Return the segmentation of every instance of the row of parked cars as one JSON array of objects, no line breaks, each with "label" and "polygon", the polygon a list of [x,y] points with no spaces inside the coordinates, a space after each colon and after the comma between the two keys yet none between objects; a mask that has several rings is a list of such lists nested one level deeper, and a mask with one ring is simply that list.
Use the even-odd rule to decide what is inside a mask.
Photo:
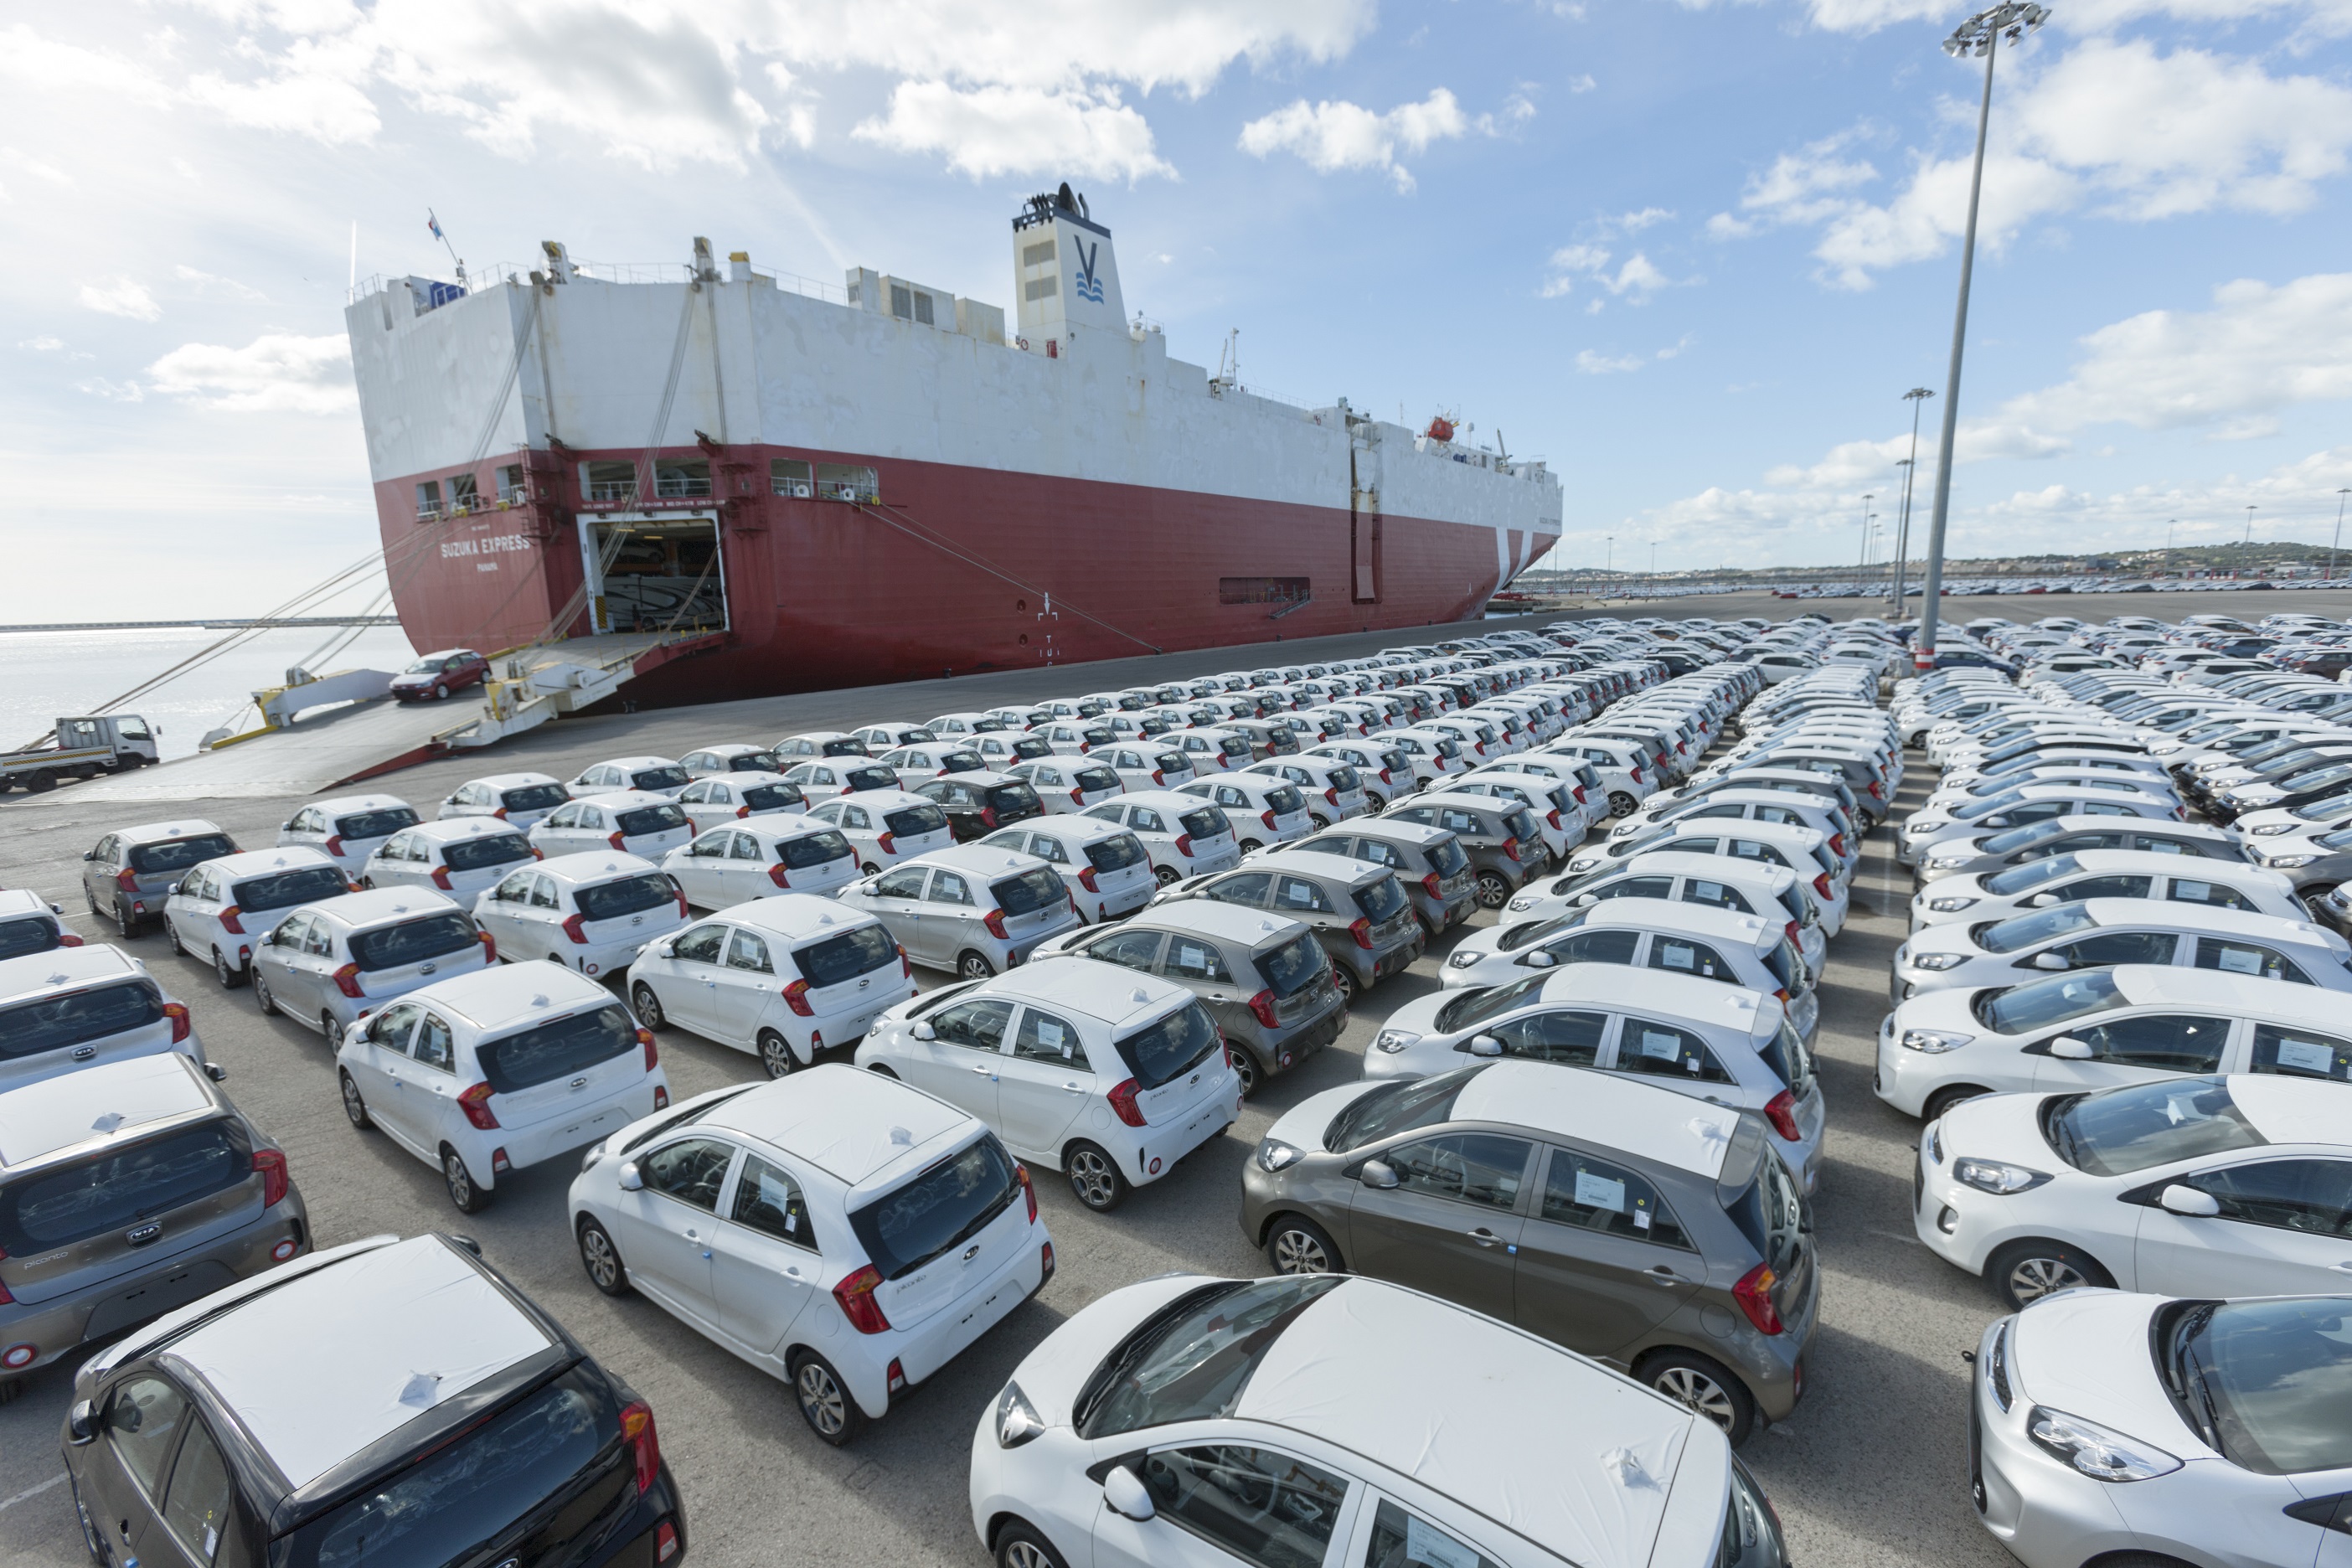
[{"label": "row of parked cars", "polygon": [[2341,688],[2255,655],[2280,645],[2224,616],[1969,625],[1962,643],[1984,657],[1895,687],[1895,727],[1941,769],[1941,784],[1897,830],[1896,851],[1917,882],[1876,1047],[1875,1091],[1921,1124],[1913,1184],[1915,1234],[1937,1255],[1990,1283],[2008,1307],[1974,1351],[1968,1451],[1972,1500],[1988,1531],[2032,1568],[2113,1563],[2326,1564],[2352,1554],[2352,1031],[2345,1017],[2352,963],[2338,903],[2334,823],[2352,817],[2352,738]]}]

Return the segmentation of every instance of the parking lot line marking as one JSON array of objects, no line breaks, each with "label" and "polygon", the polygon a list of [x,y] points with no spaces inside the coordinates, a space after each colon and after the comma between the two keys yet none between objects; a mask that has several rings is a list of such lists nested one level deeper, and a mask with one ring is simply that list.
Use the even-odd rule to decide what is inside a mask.
[{"label": "parking lot line marking", "polygon": [[49,1479],[4,1500],[0,1500],[0,1512],[5,1510],[42,1493],[68,1479],[68,1475],[63,1471]]}]

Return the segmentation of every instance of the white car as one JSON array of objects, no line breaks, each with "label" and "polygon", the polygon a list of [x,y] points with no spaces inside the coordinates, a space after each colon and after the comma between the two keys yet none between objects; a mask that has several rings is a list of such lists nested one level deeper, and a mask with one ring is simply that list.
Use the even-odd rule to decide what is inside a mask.
[{"label": "white car", "polygon": [[869,753],[878,756],[884,752],[901,747],[939,742],[943,737],[928,726],[899,721],[889,721],[863,727],[854,732],[855,738],[864,744]]},{"label": "white car", "polygon": [[1574,729],[1549,745],[1514,760],[1523,765],[1532,760],[1557,758],[1588,763],[1595,773],[1601,800],[1612,816],[1628,816],[1659,788],[1659,777],[1643,747],[1635,742],[1591,735]]},{"label": "white car", "polygon": [[111,945],[87,945],[0,960],[0,1088],[11,1088],[94,1064],[176,1050],[201,1064],[207,1061],[186,1005],[166,993],[142,963]]},{"label": "white car", "polygon": [[1045,741],[1017,728],[1008,727],[999,731],[976,733],[963,738],[970,748],[979,753],[989,770],[1002,773],[1018,763],[1041,759],[1055,754]]},{"label": "white car", "polygon": [[687,897],[669,875],[642,858],[610,850],[560,856],[515,871],[475,899],[474,919],[497,944],[499,954],[509,961],[551,961],[593,977],[613,975],[626,968],[644,946],[681,928],[690,917]]},{"label": "white car", "polygon": [[1418,787],[1412,770],[1404,754],[1386,749],[1383,739],[1333,741],[1300,752],[1301,759],[1325,758],[1347,763],[1356,771],[1358,781],[1374,812],[1381,811]]},{"label": "white car", "polygon": [[2001,920],[2026,910],[2088,898],[2145,899],[2249,911],[2298,921],[2307,916],[2286,876],[2252,866],[2148,851],[2086,850],[2041,858],[1990,875],[1966,874],[1941,879],[1916,893],[1910,904],[1911,931],[1941,925]]},{"label": "white car", "polygon": [[652,859],[693,837],[695,830],[685,810],[669,797],[646,792],[626,791],[576,799],[559,807],[530,830],[530,842],[545,855],[553,856],[610,848]]},{"label": "white car", "polygon": [[400,798],[382,794],[331,798],[301,806],[281,827],[278,839],[278,846],[310,847],[321,851],[347,873],[356,875],[371,852],[394,833],[421,820],[415,809]]},{"label": "white car", "polygon": [[1473,931],[1457,942],[1441,969],[1441,985],[1448,991],[1512,984],[1536,972],[1580,963],[1630,964],[1693,975],[1765,993],[1779,993],[1798,1034],[1811,1045],[1818,1027],[1820,999],[1799,943],[1787,934],[1775,909],[1760,915],[1667,898],[1628,897],[1607,900],[1544,920],[1517,920]]},{"label": "white car", "polygon": [[1369,815],[1372,808],[1360,774],[1352,764],[1332,758],[1304,753],[1268,758],[1241,771],[1245,775],[1263,775],[1293,784],[1305,801],[1310,827],[1318,831],[1344,820]]},{"label": "white car", "polygon": [[679,765],[697,780],[722,776],[730,773],[780,773],[782,763],[770,749],[745,742],[725,742],[687,752],[679,758]]},{"label": "white car", "polygon": [[[1090,755],[1083,759],[1062,756],[1014,764],[1006,772],[1032,785],[1045,814],[1078,813],[1123,794],[1124,787],[1118,772]],[[1101,751],[1118,749],[1108,744]]]},{"label": "white car", "polygon": [[1412,770],[1415,784],[1426,788],[1467,773],[1475,764],[1475,756],[1466,753],[1459,736],[1416,725],[1387,731],[1381,737],[1384,749],[1402,754]]},{"label": "white car", "polygon": [[653,1038],[601,983],[551,964],[501,966],[429,985],[394,1001],[344,1031],[336,1055],[344,1113],[356,1130],[376,1129],[443,1173],[451,1200],[461,1212],[476,1213],[491,1203],[499,1178],[567,1152],[667,1106],[670,1094]]},{"label": "white car", "polygon": [[535,772],[488,776],[463,784],[443,801],[436,816],[441,820],[478,816],[495,817],[520,829],[529,830],[572,797],[568,789],[552,776]]},{"label": "white car", "polygon": [[1092,923],[1124,918],[1149,905],[1158,886],[1149,855],[1133,831],[1090,816],[1075,816],[1059,824],[1033,822],[996,832],[979,841],[984,846],[1033,855],[1047,862],[1061,878],[1083,921]]},{"label": "white car", "polygon": [[1585,837],[1585,816],[1576,786],[1540,775],[1509,771],[1506,768],[1483,768],[1446,786],[1445,794],[1484,795],[1527,805],[1533,815],[1550,864],[1564,864],[1569,851],[1580,844]]},{"label": "white car", "polygon": [[1989,1327],[1978,1346],[1971,1382],[1971,1468],[1983,1526],[2027,1568],[2074,1568],[2082,1563],[2200,1562],[2338,1568],[2348,1560],[2344,1495],[2352,1489],[2352,1429],[2342,1418],[2343,1392],[2352,1375],[2352,1300],[2339,1284],[2331,1294],[2295,1298],[2181,1300],[2161,1295],[2087,1290],[2040,1300]]},{"label": "white car", "polygon": [[1079,1201],[1097,1212],[1115,1208],[1133,1187],[1160,1180],[1187,1155],[1223,1132],[1241,1114],[1242,1091],[1212,1016],[1189,990],[1168,981],[1103,963],[1051,963],[931,994],[886,1011],[856,1052],[857,1066],[887,1072],[987,1121],[1016,1153],[1062,1172]]},{"label": "white car", "polygon": [[1386,1281],[1334,1274],[1233,1280],[1175,1273],[1109,1292],[1075,1313],[1021,1362],[971,1436],[969,1489],[973,1529],[999,1568],[1260,1565],[1476,1568],[1541,1563],[1662,1568],[1742,1568],[1786,1562],[1779,1524],[1763,1495],[1710,1420],[1587,1359],[1480,1313]]},{"label": "white car", "polygon": [[1906,820],[1895,837],[1896,861],[1906,866],[1916,865],[1950,839],[1970,837],[2041,820],[2069,816],[2097,816],[2182,821],[2183,811],[2176,797],[2137,789],[2126,783],[2111,788],[2077,784],[2070,785],[2029,785],[1950,809],[1916,813]]},{"label": "white car", "polygon": [[1817,830],[1801,826],[1749,820],[1717,826],[1706,822],[1668,825],[1656,836],[1580,848],[1565,868],[1570,877],[1586,876],[1654,853],[1710,854],[1727,860],[1753,862],[1789,868],[1805,882],[1818,907],[1824,935],[1834,937],[1842,930],[1852,902],[1849,869]]},{"label": "white car", "polygon": [[2101,1089],[2198,1073],[2270,1073],[2344,1080],[2352,1077],[2352,1020],[2336,992],[2218,972],[2157,965],[2126,964],[2042,978],[1997,990],[1941,989],[1911,998],[1887,1016],[1880,1029],[1874,1088],[1880,1098],[1906,1113],[1933,1120],[1958,1101],[1983,1093]]},{"label": "white car", "polygon": [[1532,883],[1511,900],[1500,915],[1504,925],[1558,917],[1612,898],[1667,899],[1703,904],[1780,921],[1787,938],[1796,945],[1810,974],[1823,974],[1828,937],[1822,925],[1821,904],[1810,883],[1785,868],[1710,854],[1668,852],[1640,855],[1614,870]]},{"label": "white car", "polygon": [[1141,843],[1150,859],[1154,879],[1162,887],[1193,877],[1227,869],[1239,862],[1241,853],[1234,827],[1224,810],[1192,795],[1169,791],[1135,792],[1089,809],[1085,816],[1126,827]]},{"label": "white car", "polygon": [[1199,726],[1172,731],[1162,740],[1168,748],[1181,752],[1187,759],[1196,778],[1207,776],[1244,766],[1253,759],[1254,751],[1245,736],[1220,726]]},{"label": "white car", "polygon": [[785,771],[784,777],[812,798],[877,789],[898,789],[905,786],[898,770],[864,757],[845,756],[797,763]]},{"label": "white car", "polygon": [[1286,781],[1244,770],[1196,781],[1177,793],[1204,799],[1223,809],[1234,831],[1239,848],[1244,856],[1266,846],[1289,843],[1312,832],[1312,823],[1302,791]]},{"label": "white car", "polygon": [[542,858],[535,834],[529,835],[497,818],[464,817],[421,824],[394,835],[372,853],[360,876],[361,887],[426,887],[450,895],[463,904],[520,863]]},{"label": "white car", "polygon": [[788,893],[830,894],[858,876],[856,854],[845,834],[828,823],[808,816],[746,819],[730,827],[717,828],[671,850],[659,863],[694,905],[714,910]]},{"label": "white car", "polygon": [[2311,922],[2192,904],[2142,900],[2087,899],[2054,904],[2002,920],[1928,927],[1897,946],[1889,984],[1892,1003],[1934,990],[2019,984],[2040,972],[2055,973],[2123,963],[2171,964],[2352,992],[2352,946],[2342,937]]},{"label": "white car", "polygon": [[285,1015],[319,1030],[331,1048],[346,1027],[365,1013],[428,984],[488,968],[499,960],[495,939],[448,897],[430,889],[401,888],[365,890],[295,909],[279,919],[256,946],[250,973],[257,1006],[265,1016]]},{"label": "white car", "polygon": [[83,939],[65,925],[62,907],[26,889],[0,889],[0,960],[83,945]]},{"label": "white car", "polygon": [[838,757],[864,758],[871,754],[864,742],[846,731],[815,731],[787,735],[768,748],[782,761],[791,764],[807,759]]},{"label": "white car", "polygon": [[961,710],[932,718],[922,726],[940,739],[958,738],[968,739],[981,733],[1017,731],[1025,727],[1012,721],[991,713],[973,710]]},{"label": "white car", "polygon": [[896,941],[875,917],[814,896],[790,894],[734,905],[672,937],[651,942],[628,970],[627,992],[640,1019],[654,1031],[673,1023],[720,1044],[756,1055],[772,1079],[812,1064],[818,1050],[846,1046],[862,1037],[877,1013],[916,994],[911,966]]},{"label": "white car", "polygon": [[842,1447],[1042,1289],[1055,1272],[1054,1247],[1027,1174],[981,1121],[918,1091],[832,1065],[778,1083],[715,1090],[593,1148],[568,1196],[572,1230],[590,1281],[609,1296],[638,1291],[729,1352],[790,1384],[803,1415],[821,1440]]},{"label": "white car", "polygon": [[1124,791],[1177,788],[1192,781],[1197,773],[1190,753],[1172,745],[1173,736],[1164,735],[1144,742],[1122,742],[1094,754],[1090,760],[1114,770]]},{"label": "white car", "polygon": [[869,876],[901,860],[952,845],[953,834],[945,812],[933,801],[903,790],[871,790],[824,801],[808,813],[810,820],[837,828],[853,847],[860,871]]},{"label": "white car", "polygon": [[1095,720],[1056,716],[1031,732],[1045,742],[1053,754],[1060,756],[1078,756],[1087,754],[1098,746],[1116,744],[1117,738],[1108,725]]},{"label": "white car", "polygon": [[989,765],[981,753],[960,741],[932,741],[920,743],[900,745],[882,752],[874,759],[876,765],[894,771],[900,789],[911,790],[927,782],[954,773],[982,771]]},{"label": "white car", "polygon": [[612,759],[591,765],[572,781],[568,786],[575,798],[632,790],[673,798],[691,781],[691,775],[676,760],[652,755]]},{"label": "white car", "polygon": [[2175,1079],[2086,1093],[1990,1095],[1958,1103],[1922,1131],[1915,1188],[1915,1232],[1932,1251],[1960,1268],[1986,1278],[2011,1307],[2085,1285],[2198,1297],[2340,1292],[2351,1247],[2345,1235],[2352,1163],[2352,1084],[2261,1075]]},{"label": "white car", "polygon": [[258,941],[293,907],[350,895],[357,889],[342,868],[321,850],[306,847],[243,852],[204,862],[186,873],[166,900],[163,911],[164,933],[173,951],[211,963],[223,988],[243,985],[250,976],[250,962]]},{"label": "white car", "polygon": [[800,787],[775,772],[736,771],[700,777],[679,792],[676,801],[694,833],[699,834],[724,824],[756,816],[796,814],[806,810],[806,798]]}]

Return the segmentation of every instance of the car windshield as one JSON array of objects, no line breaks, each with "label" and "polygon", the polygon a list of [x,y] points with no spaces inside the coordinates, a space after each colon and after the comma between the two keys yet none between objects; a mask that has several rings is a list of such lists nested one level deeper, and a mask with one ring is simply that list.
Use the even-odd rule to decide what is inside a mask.
[{"label": "car windshield", "polygon": [[1958,807],[1950,814],[1955,818],[1963,822],[1973,821],[2020,804],[2022,798],[2020,791],[2011,790],[1989,799],[1973,800]]},{"label": "car windshield", "polygon": [[2267,1142],[2235,1105],[2224,1078],[2168,1079],[2090,1094],[2059,1096],[2043,1102],[2038,1112],[2046,1142],[2071,1165],[2098,1177],[2125,1174],[2165,1163],[2263,1146]]},{"label": "car windshield", "polygon": [[1362,915],[1375,925],[1383,924],[1408,908],[1408,900],[1398,879],[1393,875],[1388,875],[1352,889],[1352,897]]},{"label": "car windshield", "polygon": [[349,942],[352,961],[363,973],[387,970],[464,951],[479,945],[479,936],[472,921],[465,913],[451,910],[354,933]]},{"label": "car windshield", "polygon": [[402,673],[414,674],[438,673],[443,669],[444,660],[438,657],[422,659],[405,668]]},{"label": "car windshield", "polygon": [[659,873],[646,873],[579,888],[574,895],[580,915],[586,921],[594,921],[618,918],[656,909],[677,900],[677,890],[667,876]]},{"label": "car windshield", "polygon": [[2159,1310],[2155,1341],[2159,1371],[2184,1418],[2210,1446],[2241,1468],[2263,1474],[2289,1475],[2352,1467],[2352,1313],[2341,1296],[2182,1304]]},{"label": "car windshield", "polygon": [[629,808],[616,813],[614,819],[621,833],[627,837],[656,835],[688,826],[688,820],[683,810],[676,805],[665,802],[657,805]]},{"label": "car windshield", "polygon": [[562,784],[551,783],[520,786],[504,791],[499,797],[503,806],[509,812],[549,811],[571,798]]},{"label": "car windshield", "polygon": [[155,1023],[163,1018],[162,996],[152,982],[133,979],[23,1003],[0,1010],[0,1059],[15,1059],[77,1046]]},{"label": "car windshield", "polygon": [[343,837],[362,839],[386,837],[404,828],[415,826],[421,819],[414,809],[403,806],[357,813],[339,818],[334,825],[336,834]]},{"label": "car windshield", "polygon": [[2000,897],[2008,897],[2027,891],[2054,879],[2081,869],[2079,861],[2074,854],[2055,854],[2006,869],[1984,879],[1983,886],[1988,892]]},{"label": "car windshield", "polygon": [[1141,1090],[1154,1089],[1188,1073],[1223,1046],[1222,1037],[1205,1007],[1194,1001],[1150,1026],[1116,1042],[1117,1050]]},{"label": "car windshield", "polygon": [[1517,951],[1576,928],[1585,922],[1591,913],[1590,910],[1580,909],[1569,913],[1543,920],[1524,922],[1504,928],[1496,940],[1497,950],[1506,952]]},{"label": "car windshield", "polygon": [[130,867],[133,871],[144,874],[185,870],[202,862],[236,853],[236,846],[227,835],[215,833],[136,846],[131,849]]},{"label": "car windshield", "polygon": [[509,1093],[576,1074],[638,1048],[637,1029],[629,1013],[618,1002],[564,1017],[481,1044],[476,1050],[484,1073],[496,1093]]},{"label": "car windshield", "polygon": [[1326,1128],[1323,1142],[1325,1151],[1340,1154],[1397,1133],[1448,1121],[1459,1092],[1486,1066],[1484,1062],[1423,1079],[1386,1083],[1363,1093],[1342,1108]]},{"label": "car windshield", "polygon": [[232,903],[243,912],[258,913],[340,896],[351,890],[343,873],[334,866],[312,866],[247,879],[235,884],[230,894]]},{"label": "car windshield", "polygon": [[445,845],[442,858],[449,869],[457,871],[479,870],[534,858],[530,840],[520,832],[508,832],[453,840]]},{"label": "car windshield", "polygon": [[2085,901],[2070,901],[1994,923],[1979,933],[1976,940],[1984,952],[2005,955],[2097,924]]},{"label": "car windshield", "polygon": [[1287,941],[1253,955],[1254,961],[1265,982],[1280,998],[1289,996],[1320,981],[1330,964],[1313,931],[1304,930]]},{"label": "car windshield", "polygon": [[1146,1320],[1098,1365],[1072,1407],[1076,1435],[1090,1439],[1169,1424],[1227,1415],[1235,1408],[1253,1373],[1286,1330],[1321,1296],[1344,1282],[1337,1274],[1218,1283],[1184,1294]]},{"label": "car windshield", "polygon": [[742,790],[743,805],[753,814],[774,812],[805,804],[805,795],[797,785],[782,783],[748,786]]},{"label": "car windshield", "polygon": [[0,1248],[17,1258],[43,1254],[142,1222],[230,1187],[251,1174],[252,1156],[242,1129],[228,1121],[216,1120],[103,1152],[0,1187]]},{"label": "car windshield", "polygon": [[968,1242],[1020,1197],[1019,1170],[994,1136],[985,1136],[934,1164],[911,1180],[849,1215],[850,1225],[872,1266],[888,1281],[905,1277],[952,1248]]},{"label": "car windshield", "polygon": [[788,870],[813,868],[842,858],[854,857],[855,851],[845,836],[835,829],[824,828],[817,831],[784,838],[777,846],[780,859]]},{"label": "car windshield", "polygon": [[1433,1020],[1434,1032],[1454,1033],[1485,1024],[1520,1005],[1538,1000],[1541,987],[1549,977],[1541,973],[1504,985],[1471,991],[1444,1005]]},{"label": "car windshield", "polygon": [[2003,1035],[2021,1034],[2126,1005],[2111,970],[2095,969],[2038,980],[2005,990],[1982,993],[1971,1003],[1971,1010],[1979,1022]]},{"label": "car windshield", "polygon": [[877,922],[852,929],[792,952],[793,963],[812,987],[821,988],[853,980],[895,962],[898,955],[897,944],[886,929]]},{"label": "car windshield", "polygon": [[2045,819],[1998,834],[1985,839],[1979,847],[1984,853],[1995,856],[2005,856],[2045,843],[2069,831],[2059,819]]}]

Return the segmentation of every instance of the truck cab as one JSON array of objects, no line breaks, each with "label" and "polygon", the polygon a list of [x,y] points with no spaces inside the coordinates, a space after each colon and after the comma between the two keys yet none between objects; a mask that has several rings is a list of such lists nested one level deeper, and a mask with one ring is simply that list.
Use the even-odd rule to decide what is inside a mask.
[{"label": "truck cab", "polygon": [[51,735],[41,744],[24,751],[0,754],[0,791],[19,786],[32,793],[47,793],[66,778],[89,779],[102,772],[121,772],[158,763],[157,727],[152,727],[137,714],[111,715],[58,719]]}]

